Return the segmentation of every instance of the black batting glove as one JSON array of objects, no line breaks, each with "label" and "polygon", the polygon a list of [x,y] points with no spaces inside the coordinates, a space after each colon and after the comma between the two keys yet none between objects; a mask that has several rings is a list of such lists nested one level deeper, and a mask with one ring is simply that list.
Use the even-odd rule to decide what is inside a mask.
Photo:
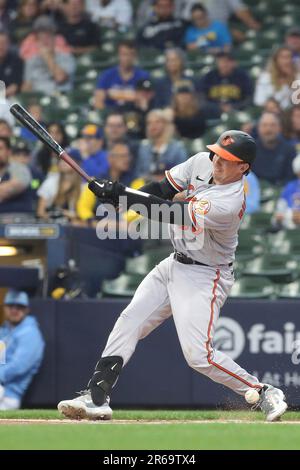
[{"label": "black batting glove", "polygon": [[125,193],[125,186],[118,182],[114,182],[104,179],[100,179],[94,178],[88,185],[89,189],[95,194],[97,198],[101,200],[101,201],[110,202],[116,207],[118,206],[119,202],[119,197]]}]

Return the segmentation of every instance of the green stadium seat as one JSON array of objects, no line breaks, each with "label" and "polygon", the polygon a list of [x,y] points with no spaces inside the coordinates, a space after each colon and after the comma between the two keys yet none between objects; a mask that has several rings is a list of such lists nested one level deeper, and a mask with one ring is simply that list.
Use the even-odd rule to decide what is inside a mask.
[{"label": "green stadium seat", "polygon": [[165,258],[169,256],[172,251],[171,247],[167,246],[149,250],[144,254],[135,258],[131,258],[126,261],[125,271],[129,274],[139,274],[144,276],[150,272],[157,264]]},{"label": "green stadium seat", "polygon": [[219,138],[220,134],[221,134],[228,129],[227,125],[222,122],[222,123],[218,125],[212,129],[209,130],[202,136],[201,141],[202,141],[204,146],[208,144],[214,143]]},{"label": "green stadium seat", "polygon": [[268,278],[251,276],[244,276],[237,280],[236,280],[230,292],[229,297],[233,298],[256,299],[267,299],[275,297],[276,289],[274,285]]},{"label": "green stadium seat", "polygon": [[19,93],[17,96],[17,102],[19,102],[22,106],[27,107],[31,104],[40,104],[40,103],[43,98],[48,98],[48,96],[41,92],[22,92],[24,93]]},{"label": "green stadium seat", "polygon": [[280,186],[274,185],[266,181],[262,180],[260,180],[261,198],[261,202],[263,203],[272,200],[277,200],[281,193],[282,189]]},{"label": "green stadium seat", "polygon": [[272,200],[270,201],[269,201],[261,203],[260,210],[263,213],[274,214],[274,213],[276,206],[276,200]]},{"label": "green stadium seat", "polygon": [[268,238],[268,244],[270,253],[277,253],[285,255],[289,255],[295,259],[299,260],[300,256],[300,237],[299,230],[295,229],[296,230],[289,230],[281,231],[276,234],[270,234]]},{"label": "green stadium seat", "polygon": [[68,93],[69,103],[74,107],[76,106],[80,108],[83,105],[89,106],[87,105],[90,104],[90,100],[92,99],[92,95],[90,91],[90,90],[81,89],[77,89]]},{"label": "green stadium seat", "polygon": [[134,294],[138,286],[142,280],[144,276],[139,274],[121,274],[119,277],[113,280],[107,280],[103,281],[101,291],[102,297],[132,297]]},{"label": "green stadium seat", "polygon": [[272,216],[272,214],[263,212],[258,212],[260,213],[251,214],[251,215],[247,214],[245,215],[241,225],[241,229],[247,229],[251,228],[256,230],[258,234],[260,232],[261,233],[266,232],[272,228],[271,222]]},{"label": "green stadium seat", "polygon": [[274,254],[265,254],[265,255],[245,263],[243,270],[243,275],[265,277],[269,278],[272,282],[277,283],[287,283],[292,282],[299,277],[299,262],[288,255]]},{"label": "green stadium seat", "polygon": [[286,299],[293,298],[300,299],[300,281],[296,281],[289,284],[282,286],[278,291],[278,297],[281,298]]},{"label": "green stadium seat", "polygon": [[264,245],[264,240],[262,236],[256,233],[256,230],[241,230],[239,233],[238,245],[236,253],[236,258],[237,262],[243,262],[248,261],[254,258],[263,254],[265,248]]},{"label": "green stadium seat", "polygon": [[139,65],[142,67],[149,69],[149,70],[157,68],[161,68],[163,71],[165,62],[164,54],[157,50],[158,49],[146,48],[140,48],[139,51]]},{"label": "green stadium seat", "polygon": [[252,117],[250,113],[246,111],[238,111],[234,113],[223,113],[221,118],[222,120],[222,124],[227,126],[226,127],[229,129],[240,129],[243,124],[247,123],[252,121]]}]

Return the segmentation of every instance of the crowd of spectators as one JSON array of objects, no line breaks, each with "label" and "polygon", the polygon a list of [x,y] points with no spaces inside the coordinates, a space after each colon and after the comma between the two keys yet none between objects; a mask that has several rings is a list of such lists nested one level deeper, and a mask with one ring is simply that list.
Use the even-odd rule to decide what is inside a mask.
[{"label": "crowd of spectators", "polygon": [[[76,137],[68,133],[64,122],[59,119],[49,120],[39,99],[34,97],[28,105],[29,111],[89,174],[118,180],[135,187],[147,180],[161,178],[166,170],[184,161],[196,151],[204,151],[205,138],[224,117],[233,117],[237,113],[255,109],[257,114],[239,127],[255,136],[259,153],[245,186],[248,197],[247,212],[252,213],[259,210],[260,184],[264,181],[284,188],[276,209],[276,221],[288,226],[300,224],[300,217],[293,215],[285,222],[286,207],[299,212],[299,182],[300,126],[300,106],[292,103],[293,85],[300,77],[300,29],[291,26],[282,42],[275,42],[255,79],[239,59],[239,51],[245,39],[245,29],[259,34],[263,24],[241,0],[144,0],[137,2],[126,0],[32,0],[9,1],[0,0],[0,79],[6,84],[6,99],[9,104],[27,94],[54,97],[77,93],[76,70],[80,59],[102,50],[105,32],[114,31],[121,37],[107,65],[98,71],[91,99],[81,106],[101,117],[102,122],[88,118],[80,125]],[[26,129],[19,126],[7,112],[8,106],[2,100],[0,106],[0,213],[31,213],[44,220],[60,217],[67,222],[84,225],[95,217],[97,204],[79,177],[63,163],[58,163],[55,154],[42,144]],[[151,67],[143,67],[141,59],[147,50],[160,58],[161,73],[156,77]],[[187,64],[190,56],[211,59],[209,68],[191,71]],[[199,147],[191,146],[191,142],[199,142]]]}]

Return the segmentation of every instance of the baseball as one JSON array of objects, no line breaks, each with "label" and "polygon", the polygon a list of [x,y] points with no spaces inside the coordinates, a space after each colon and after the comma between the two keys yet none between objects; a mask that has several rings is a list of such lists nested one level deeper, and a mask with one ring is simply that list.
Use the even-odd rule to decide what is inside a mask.
[{"label": "baseball", "polygon": [[257,390],[255,389],[249,389],[245,394],[245,400],[250,404],[256,404],[259,400],[260,396]]}]

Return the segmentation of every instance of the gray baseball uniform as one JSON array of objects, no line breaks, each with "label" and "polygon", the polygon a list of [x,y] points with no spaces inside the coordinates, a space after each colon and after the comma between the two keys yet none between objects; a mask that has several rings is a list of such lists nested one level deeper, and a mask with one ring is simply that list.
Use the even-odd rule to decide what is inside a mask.
[{"label": "gray baseball uniform", "polygon": [[237,233],[245,208],[243,180],[228,185],[218,185],[210,184],[212,173],[212,163],[207,152],[200,152],[185,162],[171,169],[166,176],[171,185],[179,191],[187,190],[189,199],[189,213],[194,227],[170,226],[170,234],[173,245],[176,250],[205,265],[193,265],[179,263],[172,254],[158,265],[147,275],[138,288],[131,302],[118,319],[110,335],[102,356],[122,356],[125,365],[132,355],[139,340],[145,337],[166,319],[172,315],[185,359],[191,367],[215,381],[227,386],[239,394],[243,394],[251,387],[262,388],[258,380],[243,369],[228,356],[214,348],[212,341],[220,310],[226,300],[234,281],[231,265],[237,244]]}]

